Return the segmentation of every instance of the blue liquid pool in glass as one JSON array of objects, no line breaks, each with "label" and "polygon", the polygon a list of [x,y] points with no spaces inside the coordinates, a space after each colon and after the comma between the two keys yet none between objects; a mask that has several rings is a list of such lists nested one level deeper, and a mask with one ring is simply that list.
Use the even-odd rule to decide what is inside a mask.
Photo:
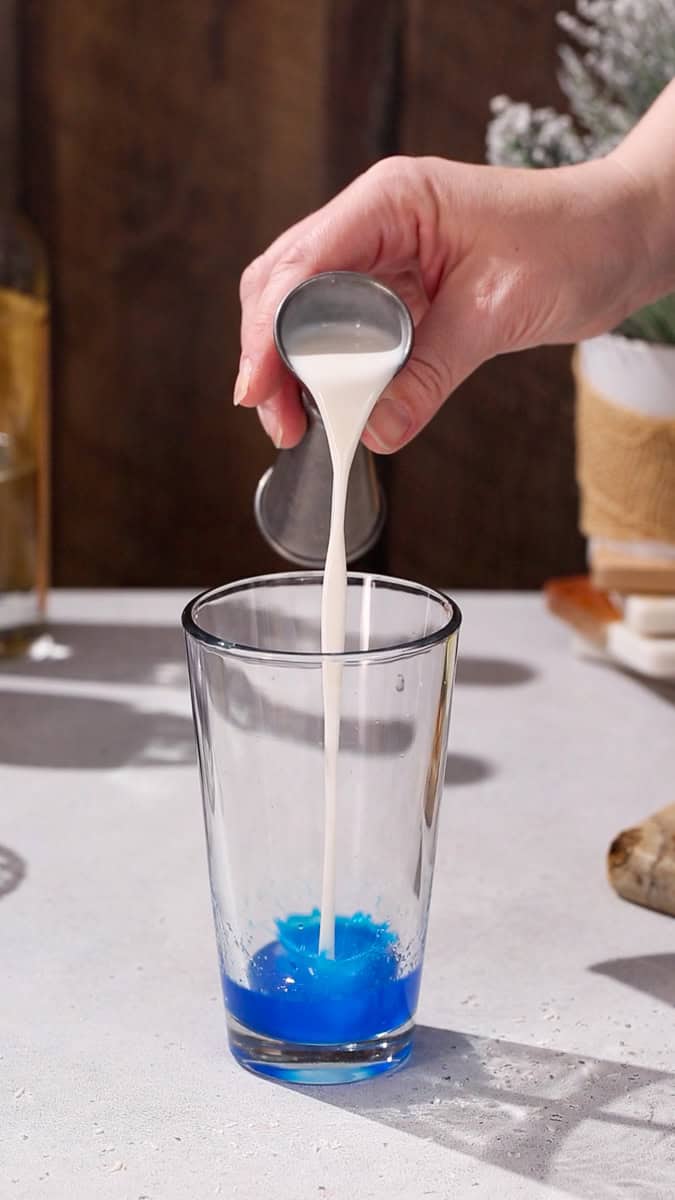
[{"label": "blue liquid pool in glass", "polygon": [[364,914],[336,918],[335,959],[318,952],[320,914],[318,910],[306,915],[293,915],[277,922],[278,939],[262,947],[249,962],[247,987],[223,975],[225,1002],[232,1016],[248,1029],[284,1041],[314,1046],[363,1041],[403,1026],[415,1013],[420,983],[420,967],[402,976],[397,951],[398,940],[387,924],[377,924]]}]

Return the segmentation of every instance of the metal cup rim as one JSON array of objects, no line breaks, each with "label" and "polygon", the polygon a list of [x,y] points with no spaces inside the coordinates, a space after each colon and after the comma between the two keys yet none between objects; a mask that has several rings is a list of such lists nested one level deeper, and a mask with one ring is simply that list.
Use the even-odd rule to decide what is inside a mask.
[{"label": "metal cup rim", "polygon": [[352,278],[361,282],[366,281],[374,288],[385,294],[399,308],[402,318],[402,326],[406,335],[402,342],[402,352],[400,364],[397,368],[396,375],[400,372],[406,364],[412,352],[414,337],[414,322],[408,306],[396,292],[370,274],[347,270],[331,270],[317,273],[300,282],[285,295],[277,307],[273,321],[273,335],[276,348],[283,362],[291,374],[305,388],[303,381],[299,379],[288,357],[280,332],[283,316],[288,306],[300,292],[315,285],[319,281],[338,277],[343,278]]}]

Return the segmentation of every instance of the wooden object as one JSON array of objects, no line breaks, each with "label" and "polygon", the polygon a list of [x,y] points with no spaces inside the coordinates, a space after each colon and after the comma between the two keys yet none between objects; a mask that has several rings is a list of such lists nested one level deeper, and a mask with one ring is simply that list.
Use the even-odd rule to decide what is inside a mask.
[{"label": "wooden object", "polygon": [[595,644],[604,647],[607,639],[607,624],[621,619],[622,613],[606,593],[594,587],[587,575],[550,580],[545,584],[544,591],[547,605],[550,611],[568,623],[576,630]]},{"label": "wooden object", "polygon": [[[580,367],[578,354],[575,358],[575,376],[577,388],[576,423],[577,475],[580,491],[580,528],[588,537],[617,542],[652,542],[675,545],[675,474],[672,467],[675,456],[675,418],[666,418],[625,406],[609,392],[605,395]],[[675,352],[662,367],[665,375],[675,367]],[[646,380],[639,394],[641,398],[647,385]]]},{"label": "wooden object", "polygon": [[608,854],[608,872],[610,882],[620,896],[635,903],[675,916],[675,803],[657,812],[639,825],[624,831],[613,841]]},{"label": "wooden object", "polygon": [[591,569],[592,581],[597,588],[629,594],[634,593],[675,594],[675,561],[671,559],[656,559],[642,560],[602,547],[598,547],[593,550]]},{"label": "wooden object", "polygon": [[[255,485],[276,455],[253,413],[233,410],[231,393],[239,356],[238,280],[243,267],[281,231],[326,199],[329,190],[350,176],[346,141],[330,131],[344,120],[349,78],[344,41],[326,36],[343,9],[358,26],[358,5],[306,4],[304,0],[251,0],[241,5],[224,1],[127,6],[123,20],[115,0],[65,0],[55,7],[28,0],[22,8],[24,55],[24,182],[29,209],[47,238],[53,267],[55,300],[54,401],[55,582],[77,584],[207,584],[283,566],[256,531],[252,505]],[[382,59],[382,43],[391,39],[386,23],[370,19],[367,40],[354,41],[350,63],[363,84],[349,104],[363,105],[354,174],[379,154],[373,129],[366,133],[370,61]],[[325,169],[325,144],[334,150],[335,177]]]},{"label": "wooden object", "polygon": [[[390,462],[389,568],[393,574],[441,582],[448,587],[539,587],[548,577],[584,570],[583,542],[577,528],[577,495],[574,474],[573,399],[569,348],[562,347],[506,356],[490,361],[461,386],[426,430]],[[440,3],[436,0],[408,0],[400,122],[400,148],[404,153],[437,155],[479,163],[485,161],[485,136],[491,96],[500,92],[538,104],[562,103],[554,76],[560,32],[556,24],[557,0],[521,0],[516,4],[495,4],[493,0],[475,0],[469,5]],[[453,331],[448,329],[448,346],[452,349]]]},{"label": "wooden object", "polygon": [[581,636],[577,639],[576,648],[581,654],[598,651],[620,665],[638,673],[656,679],[675,680],[675,638],[642,636],[624,621],[622,612],[607,593],[596,588],[587,576],[548,581],[544,589],[548,608]]},{"label": "wooden object", "polygon": [[[555,79],[558,0],[521,0],[513,7],[484,0],[467,7],[420,0],[249,0],[243,5],[220,0],[167,0],[162,6],[83,0],[20,4],[22,69],[21,174],[25,205],[47,243],[54,284],[54,582],[75,585],[203,585],[283,566],[256,531],[251,503],[256,483],[275,456],[253,413],[232,411],[231,394],[238,361],[238,279],[243,266],[285,227],[321,203],[377,158],[393,152],[439,154],[482,162],[490,95],[504,91],[538,104],[559,101]],[[551,575],[583,569],[583,543],[577,531],[569,348],[511,356],[488,364],[459,391],[432,426],[404,452],[380,463],[391,512],[378,566],[393,573],[456,586],[536,587]]]}]

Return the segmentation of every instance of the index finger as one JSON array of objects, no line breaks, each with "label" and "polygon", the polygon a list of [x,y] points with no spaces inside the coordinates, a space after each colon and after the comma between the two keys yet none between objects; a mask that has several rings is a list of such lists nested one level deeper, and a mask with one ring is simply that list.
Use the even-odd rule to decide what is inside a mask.
[{"label": "index finger", "polygon": [[253,406],[268,400],[283,388],[287,373],[274,347],[272,332],[274,316],[283,297],[306,278],[321,271],[343,269],[371,272],[382,266],[393,269],[415,258],[417,251],[417,222],[414,207],[405,203],[407,170],[401,166],[397,172],[393,162],[389,160],[375,166],[322,208],[287,231],[244,272],[241,285],[242,317],[241,331],[242,367],[247,376],[247,391],[242,403]]}]

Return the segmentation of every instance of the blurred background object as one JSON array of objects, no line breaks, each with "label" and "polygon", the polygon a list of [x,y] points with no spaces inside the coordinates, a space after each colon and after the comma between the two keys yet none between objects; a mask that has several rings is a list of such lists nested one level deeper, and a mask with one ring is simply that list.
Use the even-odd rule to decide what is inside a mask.
[{"label": "blurred background object", "polygon": [[[576,406],[576,464],[580,498],[579,527],[586,537],[590,578],[572,577],[550,581],[546,588],[549,607],[575,629],[574,646],[583,653],[602,654],[630,669],[656,679],[675,679],[675,292],[631,313],[614,331],[582,341],[575,352]],[[497,95],[487,137],[488,160],[495,165],[540,168],[581,162],[608,154],[637,123],[675,75],[675,8],[671,0],[630,0],[622,4],[577,0],[576,13],[559,12],[556,20],[566,39],[558,49],[559,81],[566,100],[566,113]]]},{"label": "blurred background object", "polygon": [[18,138],[16,47],[17,39],[16,0],[0,0],[0,656],[23,649],[39,631],[45,610],[49,565],[48,341],[47,274],[44,253],[35,232],[17,210],[18,194],[17,162]]},{"label": "blurred background object", "polygon": [[[278,232],[322,202],[378,158],[391,153],[434,154],[482,162],[490,100],[496,93],[525,94],[534,105],[560,102],[555,76],[557,0],[479,0],[466,7],[430,0],[246,0],[166,0],[161,6],[122,0],[59,0],[59,5],[26,0],[20,5],[21,199],[48,247],[54,284],[53,533],[55,583],[75,586],[206,585],[282,566],[256,531],[252,503],[256,482],[275,455],[255,416],[232,408],[231,396],[238,358],[238,281],[241,270]],[[577,531],[570,352],[563,348],[510,356],[482,367],[416,442],[380,464],[390,517],[375,560],[379,569],[452,587],[527,587],[583,567],[583,542]]]},{"label": "blurred background object", "polygon": [[[576,358],[577,405],[576,409],[577,477],[580,489],[580,528],[587,537],[589,561],[596,583],[622,591],[631,586],[641,592],[675,592],[675,485],[673,478],[675,399],[675,292],[633,312],[610,333],[581,342]],[[675,76],[675,7],[671,0],[631,0],[624,4],[577,2],[577,13],[560,12],[556,19],[565,39],[558,49],[559,82],[566,98],[566,113],[497,95],[492,103],[493,118],[487,130],[488,161],[500,166],[554,167],[602,157],[620,143]]]}]

